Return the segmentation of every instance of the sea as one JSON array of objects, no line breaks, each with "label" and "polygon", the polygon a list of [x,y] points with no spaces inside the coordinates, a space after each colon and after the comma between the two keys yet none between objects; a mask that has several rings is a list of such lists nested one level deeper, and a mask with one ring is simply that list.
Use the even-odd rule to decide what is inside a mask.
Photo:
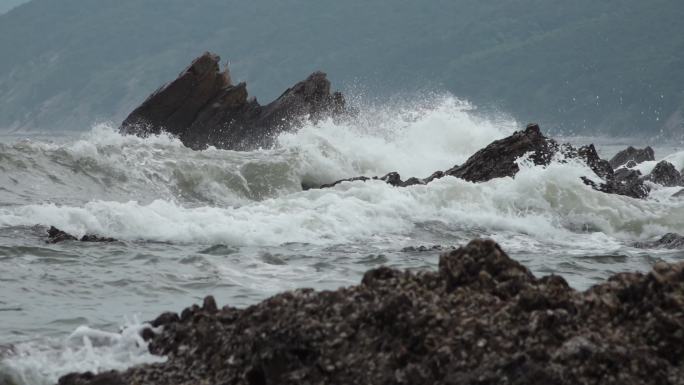
[{"label": "sea", "polygon": [[[163,135],[144,138],[120,135],[112,123],[67,132],[5,133],[0,135],[0,385],[54,385],[60,376],[73,371],[121,370],[136,364],[162,362],[167,358],[150,355],[138,332],[144,323],[164,311],[179,311],[211,293],[220,305],[246,307],[282,291],[305,287],[323,290],[358,284],[364,272],[381,265],[410,270],[428,270],[436,268],[440,251],[479,237],[497,240],[508,254],[538,275],[559,274],[581,291],[620,271],[646,271],[657,261],[684,261],[684,250],[639,249],[634,242],[654,240],[669,232],[684,234],[684,199],[671,196],[681,189],[653,185],[649,198],[641,200],[594,191],[579,179],[584,176],[599,180],[584,163],[558,158],[547,166],[536,166],[524,158],[518,160],[521,171],[515,176],[475,184],[449,176],[425,185],[397,188],[380,181],[343,182],[333,188],[303,190],[302,185],[314,185],[360,175],[379,176],[395,170],[403,177],[424,177],[459,164],[490,142],[507,136],[525,125],[510,118],[479,113],[474,106],[449,95],[420,105],[370,106],[351,119],[318,121],[279,136],[273,148],[239,152],[210,148],[199,152],[186,148],[175,138]],[[570,137],[560,139],[578,145],[594,142],[601,156],[608,158],[628,145],[644,146],[629,139]],[[75,235],[94,234],[118,239],[110,243],[67,242],[46,244],[49,225]],[[665,159],[684,170],[684,147],[675,143],[655,144],[656,160]],[[646,175],[655,166],[654,160],[636,166]]]}]

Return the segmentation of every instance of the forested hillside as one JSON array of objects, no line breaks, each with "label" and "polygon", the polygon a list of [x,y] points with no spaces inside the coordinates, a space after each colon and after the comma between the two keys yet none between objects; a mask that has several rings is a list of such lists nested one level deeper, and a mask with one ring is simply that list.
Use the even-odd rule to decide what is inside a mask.
[{"label": "forested hillside", "polygon": [[250,91],[264,102],[316,69],[325,70],[338,88],[353,88],[381,98],[400,93],[448,91],[485,109],[492,108],[510,113],[521,121],[539,121],[543,126],[567,133],[637,135],[683,135],[681,120],[684,100],[684,3],[680,0],[607,0],[603,1],[517,0],[498,2],[475,0],[435,0],[427,2],[404,0],[251,0],[144,0],[34,0],[0,16],[0,127],[7,129],[87,129],[94,120],[119,120],[158,86],[171,79],[196,56],[207,50],[220,54],[229,65],[234,79],[247,81]]}]

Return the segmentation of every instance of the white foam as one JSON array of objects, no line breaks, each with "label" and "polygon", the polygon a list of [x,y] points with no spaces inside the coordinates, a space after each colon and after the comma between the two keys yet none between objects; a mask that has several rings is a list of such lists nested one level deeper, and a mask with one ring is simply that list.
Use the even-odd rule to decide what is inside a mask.
[{"label": "white foam", "polygon": [[553,162],[547,168],[521,162],[521,171],[513,178],[501,178],[482,183],[470,183],[450,176],[423,186],[395,188],[378,181],[343,183],[331,189],[313,190],[285,195],[236,207],[186,207],[170,201],[156,200],[148,204],[129,202],[93,201],[82,206],[32,205],[0,209],[0,225],[8,226],[44,224],[53,225],[80,236],[86,232],[110,236],[124,240],[138,240],[240,245],[278,245],[289,242],[299,242],[327,245],[371,240],[377,235],[388,237],[409,234],[415,230],[416,223],[436,221],[457,229],[479,228],[493,233],[504,232],[524,233],[531,238],[573,246],[589,233],[598,232],[620,239],[639,239],[657,236],[665,232],[684,232],[684,203],[680,200],[641,200],[598,192],[585,185],[579,177],[593,174],[583,163],[570,161],[566,163]]},{"label": "white foam", "polygon": [[637,164],[633,169],[639,170],[643,174],[641,175],[646,175],[650,174],[658,163],[663,160],[669,162],[674,166],[676,170],[680,171],[684,170],[684,151],[680,151],[668,155],[663,158],[659,160],[653,161],[647,161]]},{"label": "white foam", "polygon": [[146,326],[135,319],[126,323],[120,334],[95,329],[85,326],[78,327],[73,333],[63,340],[46,340],[23,343],[14,346],[12,354],[0,360],[0,373],[10,378],[15,385],[51,385],[57,383],[59,377],[72,372],[89,372],[97,373],[110,370],[124,370],[135,365],[165,362],[165,357],[151,355],[148,351],[148,344],[140,337],[140,331]]},{"label": "white foam", "polygon": [[515,130],[516,122],[502,119],[494,120],[480,119],[473,114],[474,109],[470,104],[450,96],[444,96],[423,107],[412,106],[405,109],[386,109],[367,111],[360,117],[350,121],[336,123],[330,120],[307,126],[296,132],[281,134],[277,141],[281,147],[296,154],[300,162],[300,173],[303,179],[321,183],[358,175],[382,175],[391,171],[397,171],[405,177],[425,177],[437,170],[447,169],[466,160],[469,156],[492,141],[507,136]]}]

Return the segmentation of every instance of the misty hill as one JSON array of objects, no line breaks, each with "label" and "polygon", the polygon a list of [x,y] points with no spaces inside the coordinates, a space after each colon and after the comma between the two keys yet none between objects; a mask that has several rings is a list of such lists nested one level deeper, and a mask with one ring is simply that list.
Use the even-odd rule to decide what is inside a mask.
[{"label": "misty hill", "polygon": [[28,1],[29,0],[0,0],[0,14],[1,14],[5,13],[17,6]]},{"label": "misty hill", "polygon": [[266,103],[284,89],[317,69],[326,71],[336,88],[354,88],[379,97],[423,91],[449,91],[480,106],[507,112],[524,122],[533,120],[566,133],[654,135],[663,131],[680,136],[684,130],[681,122],[684,111],[684,4],[681,0],[609,0],[603,1],[519,0],[489,3],[478,0],[437,0],[426,2],[403,0],[349,0],[345,1],[263,0],[244,1],[230,0],[120,0],[110,2],[87,0],[34,0],[0,16],[0,127],[14,129],[86,129],[93,120],[120,120],[158,86],[174,78],[193,58],[207,50],[217,52],[230,66],[233,79],[247,81],[250,92]]}]

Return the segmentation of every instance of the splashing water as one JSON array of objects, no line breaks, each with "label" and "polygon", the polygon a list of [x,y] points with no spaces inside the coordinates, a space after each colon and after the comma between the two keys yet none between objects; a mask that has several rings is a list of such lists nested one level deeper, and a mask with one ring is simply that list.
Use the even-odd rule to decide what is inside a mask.
[{"label": "splashing water", "polygon": [[[243,307],[280,291],[299,287],[330,288],[357,283],[364,271],[379,264],[412,269],[434,268],[438,254],[401,251],[405,246],[430,245],[456,246],[476,236],[495,238],[510,254],[537,273],[563,274],[574,287],[585,288],[618,271],[647,269],[656,259],[677,260],[684,258],[682,251],[640,250],[632,246],[635,241],[652,239],[669,232],[684,233],[684,200],[671,197],[677,189],[655,186],[650,198],[642,200],[596,192],[581,181],[582,176],[597,178],[582,162],[557,160],[544,168],[519,159],[520,172],[513,178],[502,178],[475,184],[449,176],[425,185],[397,188],[378,181],[342,183],[330,189],[302,191],[301,184],[325,183],[358,175],[381,175],[396,170],[405,177],[424,177],[461,163],[480,148],[513,132],[519,126],[515,121],[477,118],[471,106],[452,97],[443,97],[419,107],[374,109],[348,121],[323,121],[280,136],[276,148],[244,152],[218,150],[192,151],[182,146],[178,140],[164,135],[145,138],[118,135],[112,127],[100,124],[84,135],[57,143],[37,139],[0,143],[0,314],[0,344],[14,344],[1,360],[0,374],[18,384],[54,383],[59,376],[71,371],[118,369],[163,358],[150,356],[137,334],[140,324],[134,322],[121,333],[99,332],[115,328],[121,316],[143,310],[142,319],[150,319],[165,310],[177,311],[211,293],[221,302]],[[45,228],[51,224],[78,236],[89,232],[119,239],[107,244],[68,243],[45,245]],[[679,169],[684,167],[684,151],[665,156]],[[655,161],[637,166],[644,172],[655,166]],[[66,340],[61,336],[76,329]]]}]

